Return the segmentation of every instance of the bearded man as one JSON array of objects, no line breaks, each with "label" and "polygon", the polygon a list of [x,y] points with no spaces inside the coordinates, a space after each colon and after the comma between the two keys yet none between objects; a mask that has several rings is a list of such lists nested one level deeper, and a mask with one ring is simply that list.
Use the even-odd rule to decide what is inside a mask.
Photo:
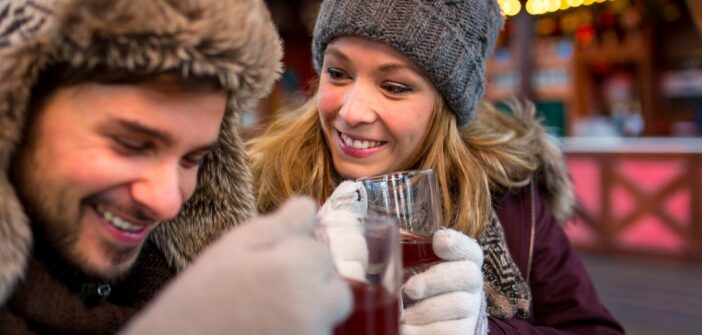
[{"label": "bearded man", "polygon": [[251,180],[238,130],[240,112],[253,109],[279,76],[282,53],[279,38],[263,0],[41,0],[11,0],[0,3],[0,281],[0,334],[68,334],[115,333],[130,323],[127,333],[152,333],[325,334],[350,311],[350,290],[335,273],[329,252],[311,237],[316,207],[309,199],[294,199],[277,213],[228,230],[255,215]]}]

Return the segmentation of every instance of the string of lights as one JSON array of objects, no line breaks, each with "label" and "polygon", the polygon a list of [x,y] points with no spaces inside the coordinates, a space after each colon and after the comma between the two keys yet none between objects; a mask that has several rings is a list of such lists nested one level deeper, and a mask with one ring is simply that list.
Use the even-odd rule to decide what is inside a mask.
[{"label": "string of lights", "polygon": [[[565,10],[581,6],[587,6],[596,3],[600,3],[608,1],[617,1],[615,0],[528,0],[524,6],[524,7],[528,14],[537,15],[552,13],[561,10]],[[522,3],[518,0],[497,0],[504,14],[508,16],[516,16],[522,9]]]}]

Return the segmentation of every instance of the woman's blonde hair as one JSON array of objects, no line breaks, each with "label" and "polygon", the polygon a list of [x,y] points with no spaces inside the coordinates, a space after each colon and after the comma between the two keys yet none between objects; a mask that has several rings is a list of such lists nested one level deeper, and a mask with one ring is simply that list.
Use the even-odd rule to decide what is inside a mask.
[{"label": "woman's blonde hair", "polygon": [[[461,130],[457,127],[455,115],[448,109],[442,99],[437,99],[424,141],[403,169],[432,168],[436,171],[443,200],[443,213],[444,225],[457,229],[471,236],[477,237],[489,222],[492,214],[492,199],[495,193],[527,185],[538,165],[528,120],[533,117],[533,109],[513,108],[511,113],[500,112],[492,105],[484,102],[479,104],[473,120]],[[302,106],[294,111],[282,114],[272,122],[264,134],[248,141],[249,157],[253,173],[259,211],[264,212],[272,210],[292,195],[301,194],[311,196],[321,205],[333,191],[338,178],[334,172],[329,149],[323,135],[319,114],[316,108],[318,98],[314,96]]]}]

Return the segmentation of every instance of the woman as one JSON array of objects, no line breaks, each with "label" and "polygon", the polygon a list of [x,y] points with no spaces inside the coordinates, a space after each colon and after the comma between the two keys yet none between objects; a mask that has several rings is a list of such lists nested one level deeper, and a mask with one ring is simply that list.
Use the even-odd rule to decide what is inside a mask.
[{"label": "woman", "polygon": [[250,142],[250,157],[253,168],[259,209],[268,212],[293,194],[308,194],[322,204],[343,180],[401,170],[433,168],[437,173],[444,202],[443,211],[444,225],[478,239],[485,255],[482,267],[488,304],[490,334],[542,334],[565,333],[592,334],[620,334],[624,331],[599,301],[590,279],[558,223],[572,215],[573,194],[560,151],[548,138],[534,114],[533,107],[515,104],[509,114],[500,112],[487,103],[478,103],[483,92],[485,60],[492,49],[503,20],[496,0],[458,1],[356,1],[326,0],[322,4],[313,36],[313,62],[320,76],[317,92],[306,104],[272,123],[264,135]]}]

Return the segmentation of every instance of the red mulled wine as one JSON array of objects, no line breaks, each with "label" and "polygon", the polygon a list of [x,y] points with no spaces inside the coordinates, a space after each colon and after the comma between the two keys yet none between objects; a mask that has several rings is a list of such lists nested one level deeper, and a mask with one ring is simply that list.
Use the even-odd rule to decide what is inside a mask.
[{"label": "red mulled wine", "polygon": [[384,288],[353,280],[347,279],[350,284],[353,295],[353,311],[349,318],[334,329],[334,335],[357,335],[361,334],[370,335],[399,335],[399,298],[391,294]]},{"label": "red mulled wine", "polygon": [[432,248],[432,242],[431,237],[424,237],[403,232],[401,235],[401,242],[403,262],[403,266],[405,269],[419,266],[426,266],[441,261],[441,260],[434,252]]}]

